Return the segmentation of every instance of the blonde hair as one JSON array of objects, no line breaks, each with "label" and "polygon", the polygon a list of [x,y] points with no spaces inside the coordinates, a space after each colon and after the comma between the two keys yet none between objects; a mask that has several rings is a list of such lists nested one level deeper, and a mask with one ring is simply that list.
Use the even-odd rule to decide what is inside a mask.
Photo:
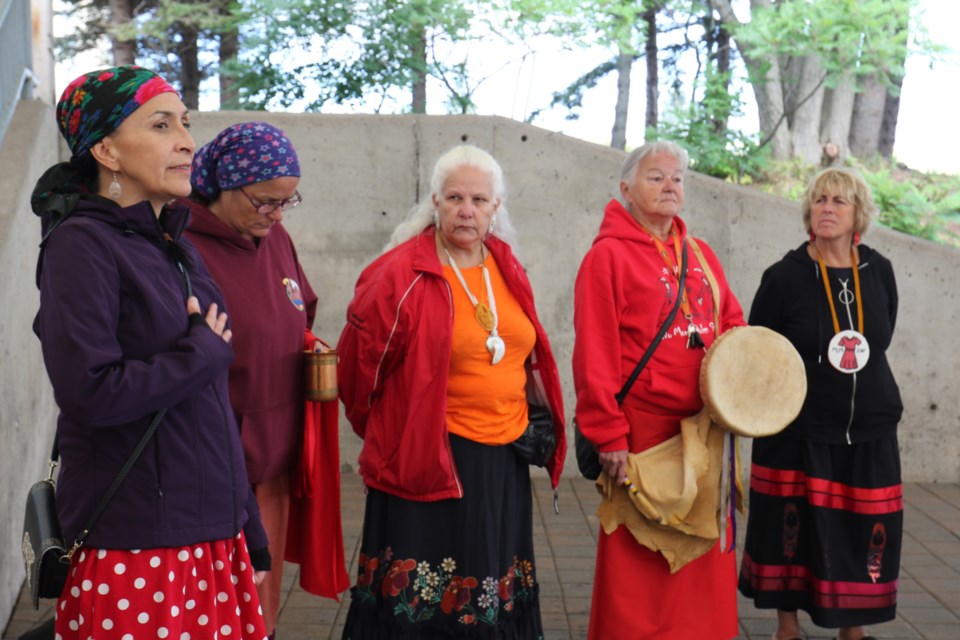
[{"label": "blonde hair", "polygon": [[475,167],[489,174],[491,179],[493,200],[500,200],[500,205],[496,212],[496,223],[491,233],[510,245],[516,255],[518,248],[516,231],[511,222],[506,205],[506,190],[503,170],[491,154],[473,145],[460,145],[450,149],[438,158],[434,166],[431,179],[431,193],[411,209],[404,220],[396,227],[384,249],[386,251],[415,236],[434,223],[434,208],[432,197],[440,195],[446,180],[456,170],[465,166]]},{"label": "blonde hair", "polygon": [[878,209],[871,192],[865,181],[855,170],[847,168],[827,168],[816,175],[811,181],[804,195],[802,203],[804,229],[809,234],[811,230],[811,208],[817,197],[825,193],[841,196],[851,202],[854,206],[854,225],[853,232],[861,235],[865,234],[870,225],[872,218],[877,214]]}]

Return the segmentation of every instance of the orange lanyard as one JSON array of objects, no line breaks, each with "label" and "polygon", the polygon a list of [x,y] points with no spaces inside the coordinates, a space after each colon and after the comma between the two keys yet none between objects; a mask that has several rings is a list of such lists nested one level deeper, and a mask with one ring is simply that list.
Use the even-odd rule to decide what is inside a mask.
[{"label": "orange lanyard", "polygon": [[[679,286],[679,265],[681,261],[681,246],[679,236],[675,223],[671,224],[670,237],[673,241],[675,255],[671,256],[663,242],[647,228],[641,224],[640,226],[649,234],[669,272],[673,274]],[[690,321],[692,317],[692,313],[685,286],[681,298],[681,311],[685,318]]]},{"label": "orange lanyard", "polygon": [[[864,333],[864,325],[862,301],[859,276],[858,271],[858,256],[855,246],[851,246],[851,255],[856,298],[858,319],[858,331],[862,336]],[[822,275],[834,327],[835,333],[839,333],[841,331],[829,281],[828,276],[827,268],[819,252],[814,244],[814,248]]]}]

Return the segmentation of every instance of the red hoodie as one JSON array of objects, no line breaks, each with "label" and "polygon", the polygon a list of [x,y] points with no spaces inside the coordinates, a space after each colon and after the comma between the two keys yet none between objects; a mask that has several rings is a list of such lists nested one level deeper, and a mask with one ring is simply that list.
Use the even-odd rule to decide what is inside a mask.
[{"label": "red hoodie", "polygon": [[[453,305],[449,286],[442,273],[432,227],[376,259],[361,275],[347,313],[347,323],[338,343],[339,357],[338,373],[340,396],[353,429],[365,442],[359,458],[360,472],[367,485],[408,500],[429,501],[462,497],[462,488],[456,471],[446,426],[446,396],[453,326]],[[536,343],[527,364],[527,395],[533,402],[550,408],[558,443],[552,462],[548,464],[553,486],[557,486],[566,451],[565,429],[559,374],[545,332],[536,315],[531,287],[522,267],[505,243],[492,236],[485,243],[509,288],[536,330]]]},{"label": "red hoodie", "polygon": [[[680,311],[625,399],[624,406],[632,413],[642,416],[649,429],[631,433],[630,424],[615,397],[665,320],[676,301],[676,284],[650,236],[618,201],[613,199],[607,206],[599,232],[580,267],[575,286],[574,321],[576,338],[573,355],[574,384],[577,396],[576,420],[584,435],[602,451],[643,450],[679,432],[679,419],[697,413],[702,407],[699,385],[699,372],[705,349],[686,347],[688,322]],[[691,307],[691,315],[707,347],[716,338],[712,292],[694,251],[688,246],[685,288]],[[722,331],[745,324],[740,306],[728,285],[719,262],[705,241],[697,240],[720,288]],[[683,243],[687,236],[685,223],[677,216],[675,222]]]}]

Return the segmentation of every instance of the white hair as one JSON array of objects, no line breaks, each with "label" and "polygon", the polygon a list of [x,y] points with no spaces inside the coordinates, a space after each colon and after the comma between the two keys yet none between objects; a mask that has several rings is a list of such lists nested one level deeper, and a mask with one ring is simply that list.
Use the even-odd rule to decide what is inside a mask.
[{"label": "white hair", "polygon": [[[635,178],[640,162],[648,156],[660,153],[666,153],[676,158],[685,173],[689,163],[689,154],[681,145],[668,141],[653,141],[645,144],[635,149],[629,154],[622,167],[621,174],[621,181],[631,185]],[[621,195],[621,204],[627,205]]]},{"label": "white hair", "polygon": [[405,218],[394,230],[384,250],[386,251],[417,235],[425,229],[435,223],[435,208],[433,202],[433,195],[440,196],[445,182],[454,171],[465,166],[474,167],[489,174],[491,179],[493,200],[500,200],[500,205],[496,212],[496,222],[491,233],[508,244],[516,255],[518,251],[516,231],[511,222],[506,205],[506,188],[502,169],[495,159],[487,152],[473,145],[459,145],[445,152],[435,163],[430,183],[431,193],[411,209]]}]

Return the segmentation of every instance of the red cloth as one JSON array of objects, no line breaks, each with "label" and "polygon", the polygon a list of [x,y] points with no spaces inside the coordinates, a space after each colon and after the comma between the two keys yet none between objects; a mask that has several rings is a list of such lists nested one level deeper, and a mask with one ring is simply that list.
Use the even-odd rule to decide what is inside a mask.
[{"label": "red cloth", "polygon": [[738,632],[735,553],[720,553],[719,544],[671,575],[667,563],[660,554],[639,545],[628,530],[621,525],[609,536],[600,530],[588,639],[593,640],[659,638],[674,640],[718,640],[736,637]]},{"label": "red cloth", "polygon": [[[305,402],[304,437],[299,466],[295,469],[291,490],[290,515],[284,559],[301,565],[300,586],[310,593],[339,601],[338,595],[351,586],[345,564],[340,504],[340,475],[338,429],[338,401],[325,402]],[[305,349],[312,349],[315,338],[308,329],[305,338]]]}]

